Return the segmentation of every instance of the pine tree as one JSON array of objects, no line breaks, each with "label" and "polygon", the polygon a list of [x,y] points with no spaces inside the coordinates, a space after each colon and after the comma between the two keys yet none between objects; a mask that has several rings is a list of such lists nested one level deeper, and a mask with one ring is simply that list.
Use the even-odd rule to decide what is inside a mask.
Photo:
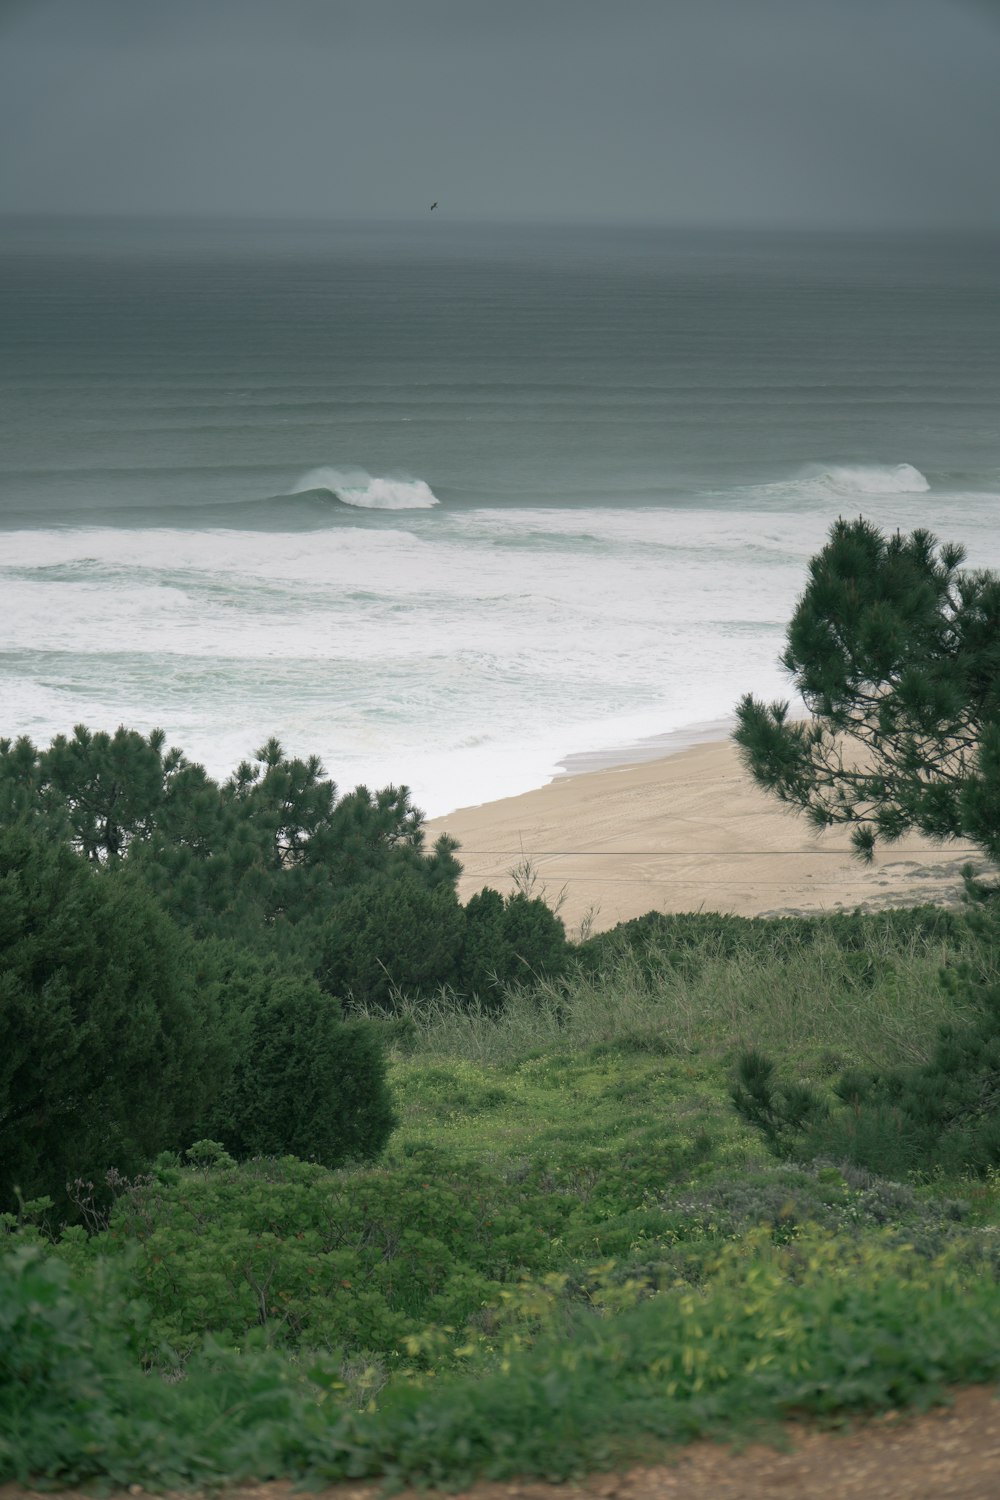
[{"label": "pine tree", "polygon": [[179,750],[164,751],[164,734],[156,729],[147,737],[121,726],[112,734],[77,725],[72,736],[57,735],[47,750],[38,750],[27,737],[0,741],[0,804],[6,824],[18,813],[29,813],[69,837],[77,849],[95,865],[123,858],[133,840],[148,836],[167,797],[171,782],[185,764]]},{"label": "pine tree", "polygon": [[318,934],[334,909],[359,886],[407,877],[428,891],[443,889],[453,895],[460,870],[454,841],[443,835],[428,851],[420,813],[405,786],[390,786],[373,793],[362,786],[339,798],[318,757],[290,758],[272,737],[222,785],[176,749],[166,749],[162,730],[145,736],[121,726],[113,735],[78,726],[71,737],[58,736],[47,749],[39,749],[27,738],[0,741],[0,828],[30,824],[44,836],[70,844],[97,869],[124,865],[155,894],[166,912],[198,937],[232,938],[250,949],[285,956],[311,968]]},{"label": "pine tree", "polygon": [[784,801],[801,808],[818,828],[850,822],[855,852],[869,860],[879,839],[892,843],[913,828],[932,837],[969,839],[994,860],[1000,860],[1000,577],[990,572],[961,570],[965,551],[956,544],[941,545],[925,530],[887,536],[865,519],[836,522],[826,546],[809,564],[809,582],[790,623],[782,660],[810,714],[808,722],[791,721],[787,701],[766,705],[747,694],[739,703],[734,738],[753,779]]}]

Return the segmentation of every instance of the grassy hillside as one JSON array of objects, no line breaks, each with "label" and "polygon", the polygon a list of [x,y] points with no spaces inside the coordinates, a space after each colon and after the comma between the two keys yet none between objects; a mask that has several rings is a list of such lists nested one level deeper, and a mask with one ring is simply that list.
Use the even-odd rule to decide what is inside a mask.
[{"label": "grassy hillside", "polygon": [[500,1016],[438,1000],[397,1006],[384,1025],[399,1126],[380,1165],[333,1170],[288,1159],[234,1163],[210,1144],[133,1182],[115,1181],[110,1209],[84,1186],[77,1194],[83,1221],[51,1242],[42,1205],[8,1221],[0,1295],[0,1477],[140,1483],[151,1489],[237,1478],[375,1476],[445,1482],[526,1472],[554,1477],[653,1453],[665,1443],[796,1413],[823,1416],[929,1400],[947,1383],[998,1376],[1000,1179],[993,1173],[887,1181],[843,1161],[778,1158],[734,1110],[730,1096],[739,1052],[753,1046],[775,1055],[788,1076],[824,1092],[844,1068],[914,1066],[931,1057],[941,1023],[960,1024],[975,1008],[968,989],[940,984],[941,970],[997,975],[996,946],[957,917],[931,912],[796,922],[745,922],[714,918],[645,920],[585,945],[573,979],[511,994]]}]

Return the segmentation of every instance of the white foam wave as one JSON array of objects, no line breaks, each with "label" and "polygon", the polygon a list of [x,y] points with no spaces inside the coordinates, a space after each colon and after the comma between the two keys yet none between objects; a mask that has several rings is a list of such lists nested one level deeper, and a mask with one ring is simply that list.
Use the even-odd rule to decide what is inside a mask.
[{"label": "white foam wave", "polygon": [[[787,488],[762,496],[749,485],[738,492],[739,506],[463,510],[444,506],[429,526],[421,512],[370,519],[347,512],[339,525],[308,531],[83,528],[5,532],[0,540],[0,733],[47,741],[73,724],[163,726],[170,740],[222,777],[272,731],[296,754],[318,753],[341,787],[406,781],[428,813],[513,794],[544,782],[566,755],[637,742],[691,723],[720,719],[747,689],[768,701],[790,695],[777,655],[807,568],[844,498],[804,502]],[[956,496],[939,481],[933,499],[977,567],[1000,567],[995,496]],[[906,492],[857,504],[881,524],[912,528],[928,505]]]},{"label": "white foam wave", "polygon": [[890,502],[897,497],[928,493],[932,488],[925,475],[913,465],[904,462],[895,465],[857,464],[823,466],[819,464],[805,466],[796,477],[718,493],[714,497],[726,503],[738,502],[742,510],[748,502],[770,509],[775,507],[797,509],[803,504],[824,506],[853,499],[875,503],[881,500]]},{"label": "white foam wave", "polygon": [[309,471],[296,484],[293,493],[301,493],[312,490],[326,490],[343,503],[361,508],[384,510],[428,509],[440,504],[438,499],[425,480],[401,477],[372,476],[363,470],[345,469],[324,466]]},{"label": "white foam wave", "polygon": [[807,491],[849,496],[890,495],[905,493],[924,493],[930,490],[929,481],[917,468],[907,462],[894,465],[861,465],[833,466],[805,478],[802,482]]}]

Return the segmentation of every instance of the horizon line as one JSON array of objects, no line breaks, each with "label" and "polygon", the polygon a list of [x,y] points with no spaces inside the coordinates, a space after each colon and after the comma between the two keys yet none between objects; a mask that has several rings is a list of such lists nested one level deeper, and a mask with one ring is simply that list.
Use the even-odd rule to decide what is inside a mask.
[{"label": "horizon line", "polygon": [[457,229],[509,229],[615,231],[764,235],[784,234],[900,237],[922,235],[950,238],[973,235],[1000,236],[1000,222],[931,223],[916,221],[905,223],[868,222],[836,223],[781,220],[772,222],[704,220],[554,217],[534,218],[485,215],[451,216],[438,210],[432,222],[425,208],[411,214],[323,215],[312,213],[273,213],[243,210],[196,210],[171,211],[151,209],[91,210],[6,207],[0,210],[0,223],[43,223],[134,224],[225,227],[243,225],[273,228],[310,227],[318,229],[433,228],[436,233],[447,226]]}]

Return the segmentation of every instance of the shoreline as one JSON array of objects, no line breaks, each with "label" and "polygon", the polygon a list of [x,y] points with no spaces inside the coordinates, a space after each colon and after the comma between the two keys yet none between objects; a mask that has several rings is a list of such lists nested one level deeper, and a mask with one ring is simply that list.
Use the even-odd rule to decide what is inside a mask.
[{"label": "shoreline", "polygon": [[570,753],[557,762],[557,773],[553,780],[594,771],[623,768],[666,758],[701,745],[728,741],[729,734],[737,720],[731,715],[723,718],[695,722],[683,727],[633,741],[623,745],[596,750]]},{"label": "shoreline", "polygon": [[[599,931],[648,912],[718,911],[747,917],[959,901],[962,892],[961,869],[966,864],[985,865],[981,852],[964,843],[938,843],[911,833],[900,845],[880,847],[871,866],[862,865],[850,851],[850,828],[838,827],[816,834],[799,815],[758,788],[743,769],[729,739],[691,739],[687,730],[615,751],[567,757],[563,771],[541,788],[490,803],[459,809],[426,822],[429,840],[445,832],[459,840],[458,856],[464,867],[458,890],[463,902],[486,884],[504,892],[526,885],[557,908],[572,937],[584,930]],[[664,743],[685,737],[688,742],[664,753]],[[620,759],[646,746],[644,759]],[[592,764],[607,754],[617,757],[612,764]],[[718,723],[691,729],[717,733]]]}]

